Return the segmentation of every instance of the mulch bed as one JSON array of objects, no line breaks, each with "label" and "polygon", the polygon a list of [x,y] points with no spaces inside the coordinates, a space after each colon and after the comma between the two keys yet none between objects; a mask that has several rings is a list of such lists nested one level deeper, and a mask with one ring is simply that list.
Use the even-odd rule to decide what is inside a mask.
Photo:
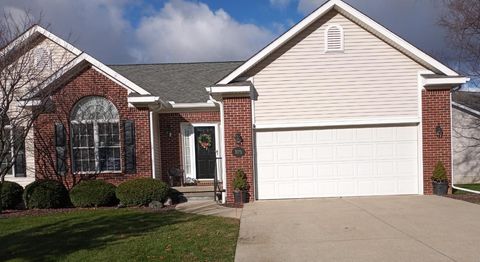
[{"label": "mulch bed", "polygon": [[[40,209],[18,210],[3,210],[0,214],[0,218],[29,217],[36,216],[40,216],[52,214],[65,213],[74,212],[82,210],[106,210],[117,209],[117,207],[99,207],[97,208],[72,208],[50,209]],[[155,213],[166,212],[170,211],[175,210],[175,205],[167,206],[163,208],[159,209],[154,209],[146,207],[128,207],[128,209],[141,211],[146,212]]]},{"label": "mulch bed", "polygon": [[465,201],[476,204],[480,204],[480,194],[461,194],[457,195],[447,195],[447,197],[454,199]]}]

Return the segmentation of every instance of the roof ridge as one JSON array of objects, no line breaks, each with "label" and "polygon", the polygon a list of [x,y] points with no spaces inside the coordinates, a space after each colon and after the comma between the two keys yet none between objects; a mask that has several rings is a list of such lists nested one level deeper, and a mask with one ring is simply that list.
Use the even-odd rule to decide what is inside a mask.
[{"label": "roof ridge", "polygon": [[178,65],[197,64],[211,64],[230,63],[242,63],[246,61],[237,60],[239,61],[235,61],[231,60],[233,61],[217,61],[197,62],[179,62],[159,63],[141,63],[121,64],[107,64],[107,66],[127,66],[146,65]]}]

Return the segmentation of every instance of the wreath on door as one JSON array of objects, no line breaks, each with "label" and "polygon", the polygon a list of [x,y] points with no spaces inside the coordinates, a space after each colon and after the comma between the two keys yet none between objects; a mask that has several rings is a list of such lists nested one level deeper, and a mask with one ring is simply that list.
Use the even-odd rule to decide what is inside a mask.
[{"label": "wreath on door", "polygon": [[198,137],[198,142],[202,148],[207,149],[212,146],[212,138],[210,134],[204,133]]}]

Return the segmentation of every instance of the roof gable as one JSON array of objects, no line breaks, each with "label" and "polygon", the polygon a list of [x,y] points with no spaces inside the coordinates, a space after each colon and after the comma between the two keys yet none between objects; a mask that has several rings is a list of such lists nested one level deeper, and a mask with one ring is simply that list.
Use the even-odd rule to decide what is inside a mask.
[{"label": "roof gable", "polygon": [[39,86],[39,91],[47,87],[58,80],[63,76],[67,74],[72,70],[84,64],[88,64],[94,67],[95,69],[109,78],[113,81],[125,88],[131,92],[139,93],[137,94],[142,95],[150,95],[151,93],[144,89],[139,86],[123,76],[119,74],[112,69],[89,55],[85,53],[82,53],[65,65],[52,75],[48,78]]},{"label": "roof gable", "polygon": [[352,7],[340,0],[330,0],[301,21],[284,34],[279,37],[236,69],[221,80],[216,84],[228,84],[256,65],[281,47],[330,11],[335,10],[356,23],[360,25],[373,34],[402,52],[420,64],[435,72],[450,76],[459,76],[456,72],[436,60],[422,51],[401,38]]},{"label": "roof gable", "polygon": [[32,27],[19,36],[13,40],[1,50],[5,54],[13,50],[18,46],[32,38],[38,35],[42,35],[49,39],[60,46],[64,47],[67,50],[71,52],[75,55],[79,55],[83,52],[78,49],[64,40],[62,39],[38,25],[33,25]]}]

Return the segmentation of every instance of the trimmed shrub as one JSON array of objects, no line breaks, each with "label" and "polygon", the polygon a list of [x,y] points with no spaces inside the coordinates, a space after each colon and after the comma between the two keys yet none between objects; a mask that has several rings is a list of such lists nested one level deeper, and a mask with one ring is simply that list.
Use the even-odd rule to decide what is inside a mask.
[{"label": "trimmed shrub", "polygon": [[113,184],[110,184],[102,180],[91,180],[87,181],[83,181],[74,187],[70,192],[70,197],[72,204],[76,207],[93,207],[108,206],[112,206],[118,203],[115,192],[116,188]]},{"label": "trimmed shrub", "polygon": [[167,184],[161,181],[149,178],[142,178],[138,179],[127,181],[121,184],[117,187],[116,194],[121,203],[127,206],[138,206],[142,205],[144,206],[148,205],[152,201],[159,201],[163,203],[167,198],[169,193],[169,188]]},{"label": "trimmed shrub", "polygon": [[38,180],[26,186],[23,196],[24,201],[27,208],[32,209],[36,208],[41,209],[58,208],[62,208],[70,206],[70,201],[68,191],[62,183],[54,180]]},{"label": "trimmed shrub", "polygon": [[23,187],[16,183],[8,181],[5,181],[0,185],[1,189],[1,196],[0,194],[1,202],[1,208],[0,210],[13,209],[17,208],[18,205],[22,203]]},{"label": "trimmed shrub", "polygon": [[447,173],[445,167],[441,161],[438,161],[434,169],[432,177],[431,176],[432,181],[440,183],[449,181],[448,180]]}]

